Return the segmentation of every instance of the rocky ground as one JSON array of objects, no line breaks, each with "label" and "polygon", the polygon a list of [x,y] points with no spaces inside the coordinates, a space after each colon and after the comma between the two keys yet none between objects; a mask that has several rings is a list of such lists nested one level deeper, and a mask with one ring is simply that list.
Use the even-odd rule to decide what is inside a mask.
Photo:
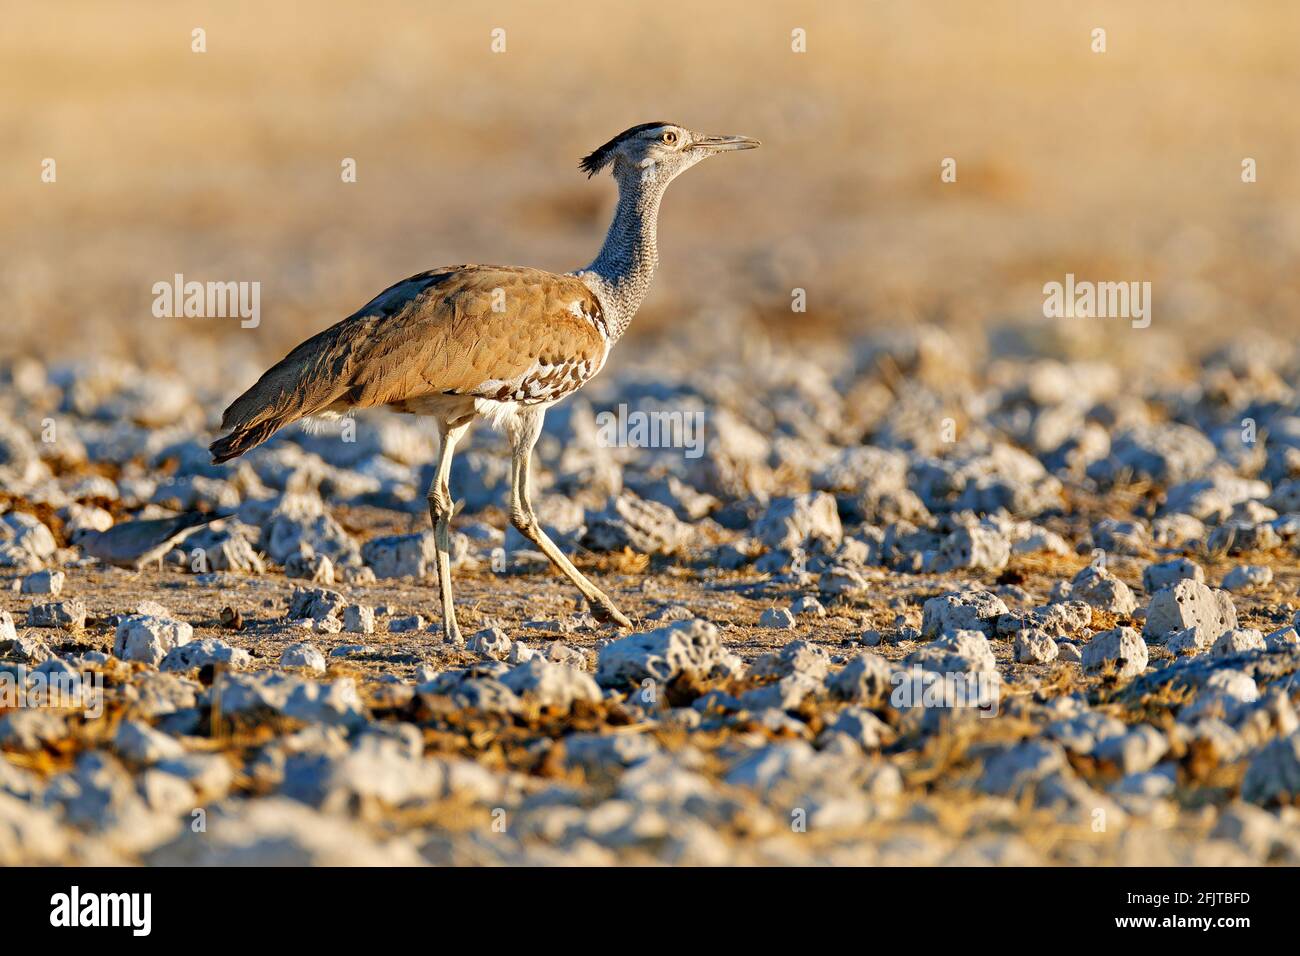
[{"label": "rocky ground", "polygon": [[[507,458],[483,425],[455,461],[455,585],[464,646],[443,642],[424,492],[436,439],[418,421],[385,414],[282,436],[232,466],[210,466],[204,446],[245,370],[190,381],[111,362],[45,366],[25,358],[0,367],[0,577],[11,586],[0,598],[0,863],[146,863],[1219,864],[1300,862],[1297,593],[1300,561],[1300,351],[1267,339],[1173,356],[1135,368],[1052,355],[1028,338],[974,344],[926,326],[825,349],[763,349],[749,329],[718,320],[687,342],[629,345],[592,388],[553,410],[535,460],[539,512],[550,533],[637,624],[631,632],[595,622],[570,586],[507,525]],[[690,425],[646,449],[639,421]],[[627,433],[603,428],[621,405]]]}]

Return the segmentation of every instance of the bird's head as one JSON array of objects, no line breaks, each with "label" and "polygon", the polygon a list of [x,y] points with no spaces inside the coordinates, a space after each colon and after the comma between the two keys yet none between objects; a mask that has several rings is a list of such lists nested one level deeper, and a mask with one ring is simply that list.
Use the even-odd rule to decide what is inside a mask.
[{"label": "bird's head", "polygon": [[580,168],[592,176],[608,167],[619,183],[640,181],[665,184],[687,169],[704,159],[723,152],[754,148],[760,145],[758,140],[743,136],[724,136],[701,134],[672,123],[652,122],[630,128],[595,150],[581,161]]}]

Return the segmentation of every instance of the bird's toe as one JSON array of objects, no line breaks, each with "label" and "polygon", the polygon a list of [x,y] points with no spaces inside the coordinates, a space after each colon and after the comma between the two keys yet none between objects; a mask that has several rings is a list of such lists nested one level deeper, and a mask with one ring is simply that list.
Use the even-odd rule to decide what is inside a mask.
[{"label": "bird's toe", "polygon": [[591,609],[593,617],[600,623],[616,623],[622,627],[631,628],[633,623],[611,603],[591,602]]}]

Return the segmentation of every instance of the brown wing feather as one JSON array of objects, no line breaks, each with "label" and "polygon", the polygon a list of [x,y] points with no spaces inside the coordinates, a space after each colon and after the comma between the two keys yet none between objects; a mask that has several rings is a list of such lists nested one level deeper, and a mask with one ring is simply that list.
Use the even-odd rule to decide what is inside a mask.
[{"label": "brown wing feather", "polygon": [[390,287],[353,315],[300,344],[226,409],[221,426],[234,432],[213,445],[214,456],[227,460],[260,443],[282,425],[333,407],[369,407],[452,393],[501,399],[522,393],[558,397],[577,387],[598,369],[604,355],[603,320],[598,300],[579,279],[526,268],[466,265],[423,272]]}]

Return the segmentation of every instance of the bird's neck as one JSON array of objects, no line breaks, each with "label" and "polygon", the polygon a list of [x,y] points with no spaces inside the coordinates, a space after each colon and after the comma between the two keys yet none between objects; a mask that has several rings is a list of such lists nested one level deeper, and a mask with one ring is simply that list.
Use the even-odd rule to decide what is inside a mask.
[{"label": "bird's neck", "polygon": [[658,261],[656,231],[660,203],[667,183],[654,178],[643,178],[639,170],[619,178],[619,202],[603,246],[594,261],[581,272],[588,274],[598,289],[603,306],[612,313],[608,318],[611,340],[616,341],[623,334],[645,296]]}]

